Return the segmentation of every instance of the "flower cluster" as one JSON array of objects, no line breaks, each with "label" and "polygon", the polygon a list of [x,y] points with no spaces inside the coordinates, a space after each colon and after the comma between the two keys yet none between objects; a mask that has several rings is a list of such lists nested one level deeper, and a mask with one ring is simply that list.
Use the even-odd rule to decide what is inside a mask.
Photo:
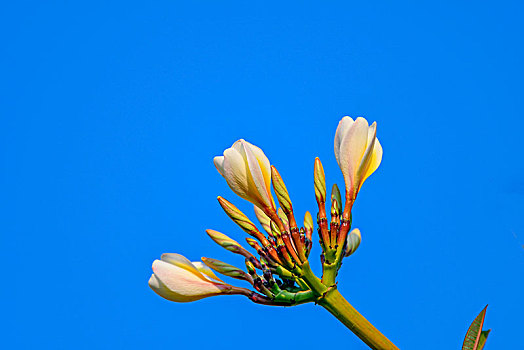
[{"label": "flower cluster", "polygon": [[[281,176],[260,148],[242,139],[237,141],[220,156],[214,157],[214,164],[233,192],[254,205],[255,214],[260,226],[255,225],[244,213],[223,197],[218,197],[219,203],[227,215],[244,231],[250,236],[246,240],[247,244],[256,251],[257,257],[240,244],[219,231],[207,230],[207,233],[214,242],[226,249],[245,258],[245,270],[215,259],[203,258],[201,262],[192,262],[178,254],[163,254],[160,260],[155,260],[149,285],[160,296],[175,302],[190,302],[211,296],[230,294],[243,295],[260,304],[287,306],[314,301],[318,302],[335,284],[335,280],[343,258],[353,254],[360,244],[361,236],[359,229],[351,229],[351,210],[362,184],[379,166],[382,156],[382,148],[376,136],[376,123],[370,124],[362,117],[354,119],[345,116],[340,122],[336,131],[334,144],[335,156],[344,177],[345,187],[344,203],[337,184],[332,186],[329,223],[326,206],[327,198],[324,171],[319,158],[315,159],[314,174],[315,194],[318,206],[317,225],[322,251],[323,278],[316,277],[310,268],[308,259],[312,248],[313,216],[307,211],[302,222],[298,224],[289,194]],[[214,272],[250,283],[252,289],[236,287],[221,280]],[[276,203],[272,193],[272,187],[276,198]]]}]

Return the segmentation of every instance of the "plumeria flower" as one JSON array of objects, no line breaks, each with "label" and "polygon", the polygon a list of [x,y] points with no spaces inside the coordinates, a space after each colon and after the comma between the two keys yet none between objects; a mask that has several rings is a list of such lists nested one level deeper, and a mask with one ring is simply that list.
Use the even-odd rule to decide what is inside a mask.
[{"label": "plumeria flower", "polygon": [[366,119],[359,117],[355,120],[347,116],[340,121],[336,131],[334,146],[335,156],[344,177],[346,189],[346,196],[350,199],[354,200],[363,183],[378,167],[381,161],[383,152],[382,148],[376,136],[376,125],[375,121],[370,127]]},{"label": "plumeria flower", "polygon": [[275,210],[275,205],[271,193],[271,173],[270,162],[261,149],[242,139],[235,142],[232,147],[225,150],[222,156],[218,156],[214,158],[214,163],[218,171],[226,180],[229,186],[236,194],[263,209]]},{"label": "plumeria flower", "polygon": [[162,255],[161,260],[155,260],[152,267],[154,272],[149,281],[149,286],[159,295],[166,299],[177,302],[189,302],[216,295],[223,294],[235,294],[235,287],[225,283],[218,278],[210,268],[200,262],[193,263],[180,254],[167,253]]}]

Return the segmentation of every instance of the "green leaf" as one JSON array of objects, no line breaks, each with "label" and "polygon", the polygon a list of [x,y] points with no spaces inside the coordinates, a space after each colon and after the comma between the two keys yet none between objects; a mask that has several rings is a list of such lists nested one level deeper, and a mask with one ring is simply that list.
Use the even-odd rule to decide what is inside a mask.
[{"label": "green leaf", "polygon": [[490,328],[489,330],[483,331],[481,333],[478,346],[478,350],[483,350],[485,344],[488,336],[491,330]]},{"label": "green leaf", "polygon": [[482,344],[480,344],[483,332],[482,333],[482,328],[484,321],[485,316],[487,307],[487,305],[478,315],[470,326],[467,332],[463,343],[462,350],[481,350],[485,343],[489,331],[486,331]]}]

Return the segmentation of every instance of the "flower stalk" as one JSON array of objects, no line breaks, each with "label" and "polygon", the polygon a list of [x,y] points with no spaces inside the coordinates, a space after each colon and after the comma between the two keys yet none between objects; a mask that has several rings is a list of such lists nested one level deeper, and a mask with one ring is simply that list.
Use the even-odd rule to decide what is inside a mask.
[{"label": "flower stalk", "polygon": [[318,300],[318,304],[326,309],[371,348],[378,350],[398,350],[398,348],[385,336],[379,331],[363,316],[344,298],[336,288],[331,288],[324,296],[324,297]]}]

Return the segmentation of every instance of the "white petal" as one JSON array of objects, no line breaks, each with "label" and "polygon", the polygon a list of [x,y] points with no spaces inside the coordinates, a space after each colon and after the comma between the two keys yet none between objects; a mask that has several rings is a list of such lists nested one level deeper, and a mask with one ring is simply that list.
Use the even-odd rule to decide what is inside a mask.
[{"label": "white petal", "polygon": [[214,164],[218,171],[223,177],[224,175],[224,168],[223,164],[224,162],[224,156],[215,156],[213,160]]},{"label": "white petal", "polygon": [[355,180],[355,176],[366,148],[368,135],[368,130],[369,126],[367,122],[364,118],[358,117],[343,137],[340,147],[339,164],[345,179],[346,191],[354,190],[359,190],[354,188]]},{"label": "white petal", "polygon": [[155,274],[152,274],[148,283],[151,289],[160,296],[168,300],[179,302],[190,302],[196,300],[194,297],[182,295],[174,292],[169,289]]},{"label": "white petal", "polygon": [[246,161],[240,152],[236,149],[232,147],[224,151],[225,160],[223,164],[224,172],[224,177],[226,181],[230,187],[236,194],[245,199],[250,200],[249,191],[248,177],[247,170],[247,165]]},{"label": "white petal", "polygon": [[338,164],[339,163],[340,165],[339,157],[340,159],[340,145],[344,136],[347,132],[354,122],[352,118],[348,116],[346,116],[342,118],[342,119],[339,123],[336,130],[335,137],[334,146],[335,156]]}]

